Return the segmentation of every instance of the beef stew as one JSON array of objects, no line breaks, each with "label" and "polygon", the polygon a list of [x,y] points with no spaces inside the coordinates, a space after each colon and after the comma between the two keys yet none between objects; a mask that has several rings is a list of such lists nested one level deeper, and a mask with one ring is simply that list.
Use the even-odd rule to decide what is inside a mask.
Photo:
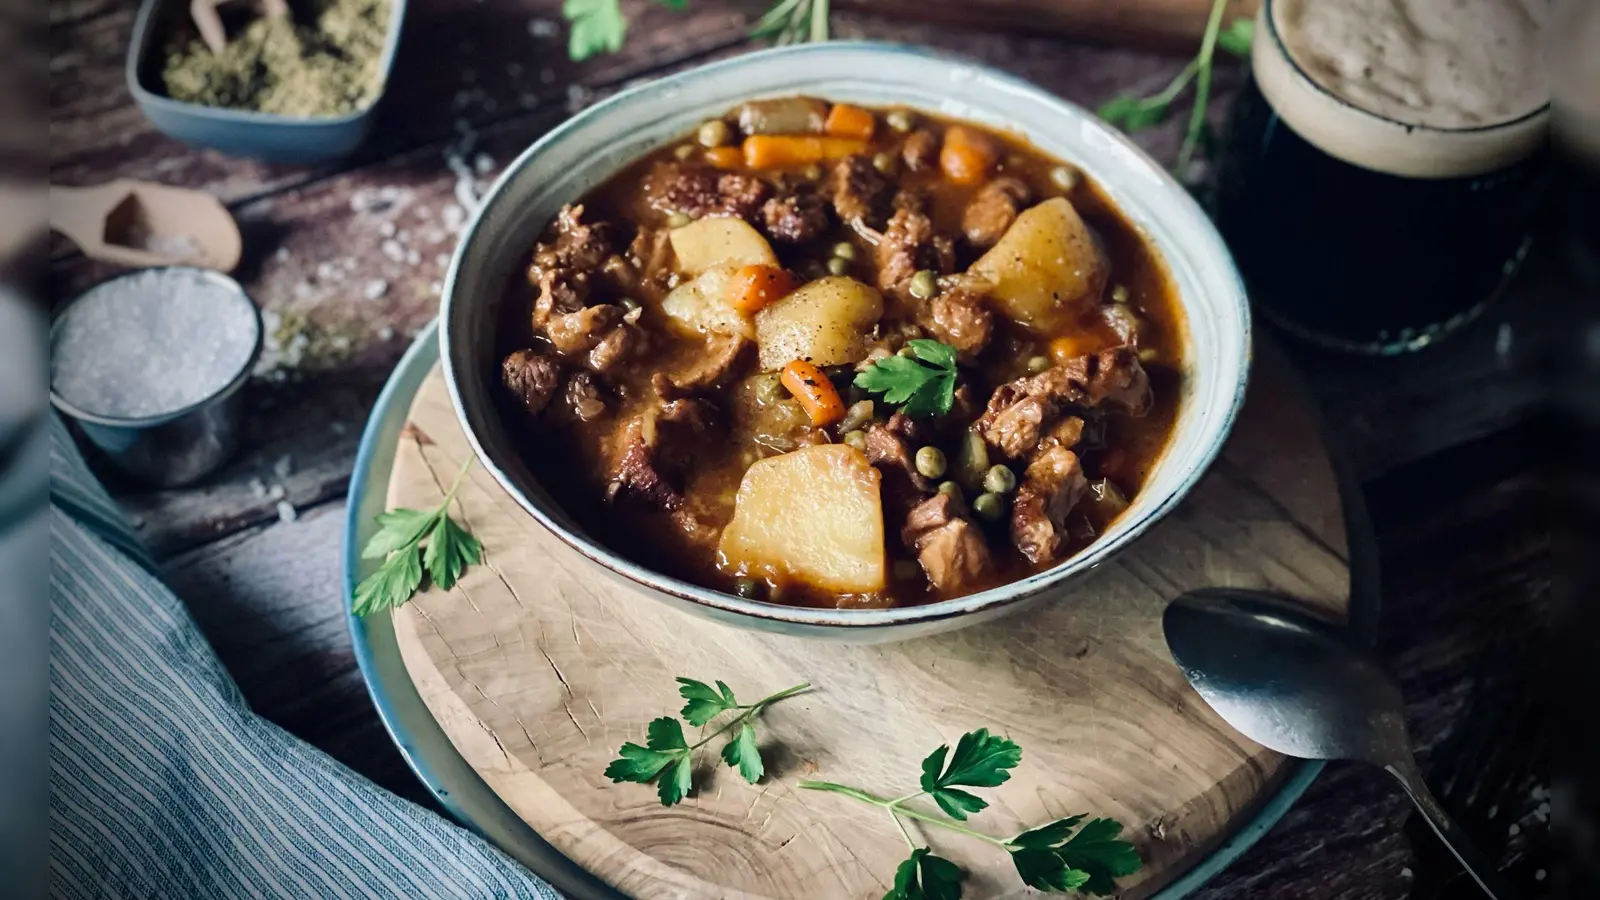
[{"label": "beef stew", "polygon": [[1184,367],[1184,325],[1174,288],[1154,250],[1084,175],[1008,134],[907,109],[877,110],[800,97],[752,101],[631,165],[557,215],[531,253],[524,281],[509,287],[498,331],[502,411],[540,482],[597,540],[655,570],[744,597],[794,605],[870,608],[932,602],[1003,584],[1060,562],[1093,542],[1134,498],[1174,430]]}]

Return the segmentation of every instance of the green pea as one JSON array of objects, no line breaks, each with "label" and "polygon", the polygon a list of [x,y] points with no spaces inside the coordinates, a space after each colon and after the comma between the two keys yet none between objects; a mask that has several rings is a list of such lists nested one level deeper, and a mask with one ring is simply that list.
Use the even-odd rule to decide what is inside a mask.
[{"label": "green pea", "polygon": [[827,260],[826,267],[830,274],[837,276],[845,275],[849,271],[851,264],[849,260],[835,255]]},{"label": "green pea", "polygon": [[1004,514],[1004,502],[997,493],[987,492],[978,496],[972,503],[973,512],[981,519],[988,522],[998,522]]},{"label": "green pea", "polygon": [[1029,358],[1026,363],[1027,371],[1032,374],[1038,374],[1043,372],[1050,367],[1050,361],[1048,357],[1043,355],[1037,355]]},{"label": "green pea", "polygon": [[856,251],[854,245],[847,241],[836,244],[832,250],[833,256],[841,259],[853,261],[856,257]]},{"label": "green pea", "polygon": [[891,129],[898,132],[909,132],[916,122],[913,114],[906,110],[896,109],[886,114],[885,120]]},{"label": "green pea", "polygon": [[1118,284],[1112,289],[1111,296],[1113,302],[1120,304],[1128,303],[1129,297],[1129,289],[1124,285]]},{"label": "green pea", "polygon": [[847,445],[863,452],[866,450],[866,437],[864,432],[860,430],[855,430],[847,433],[843,436],[843,442]]},{"label": "green pea", "polygon": [[1011,469],[1004,465],[997,464],[989,468],[984,477],[983,484],[986,491],[995,494],[1008,494],[1016,487],[1016,480],[1015,475]]},{"label": "green pea", "polygon": [[922,568],[917,562],[906,559],[896,559],[893,565],[893,575],[896,580],[905,581],[913,580],[922,575]]},{"label": "green pea", "polygon": [[726,143],[729,136],[729,128],[724,120],[714,119],[701,124],[696,136],[700,144],[708,148],[719,147]]},{"label": "green pea", "polygon": [[1054,168],[1050,173],[1050,179],[1055,186],[1065,192],[1070,192],[1076,187],[1080,180],[1080,176],[1075,168],[1063,165]]},{"label": "green pea", "polygon": [[667,217],[666,222],[669,228],[680,228],[688,224],[692,221],[688,214],[681,212],[673,212]]},{"label": "green pea", "polygon": [[823,174],[823,168],[818,164],[814,163],[805,167],[802,171],[802,176],[808,180],[815,181],[820,179]]},{"label": "green pea", "polygon": [[963,499],[963,495],[960,486],[953,481],[944,481],[939,484],[937,488],[937,492],[950,496],[955,502],[960,503]]},{"label": "green pea", "polygon": [[924,269],[916,272],[912,277],[909,287],[910,293],[918,299],[927,299],[933,296],[936,291],[936,274],[931,270]]},{"label": "green pea", "polygon": [[674,149],[674,156],[680,160],[686,160],[696,152],[695,146],[691,144],[683,144]]},{"label": "green pea", "polygon": [[918,472],[927,478],[936,479],[943,476],[947,467],[945,454],[935,446],[925,446],[918,449],[915,456],[915,466]]},{"label": "green pea", "polygon": [[734,591],[737,596],[746,599],[760,599],[760,583],[753,578],[741,577],[734,580]]}]

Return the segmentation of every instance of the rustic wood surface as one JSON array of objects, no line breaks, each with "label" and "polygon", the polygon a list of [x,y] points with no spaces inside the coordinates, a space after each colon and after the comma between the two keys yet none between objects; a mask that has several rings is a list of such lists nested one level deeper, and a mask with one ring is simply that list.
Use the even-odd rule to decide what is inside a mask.
[{"label": "rustic wood surface", "polygon": [[[253,429],[247,453],[207,483],[184,491],[153,491],[111,481],[256,710],[401,795],[430,804],[379,725],[356,670],[344,625],[337,556],[347,483],[360,427],[390,367],[437,308],[436,284],[455,239],[445,216],[458,184],[444,156],[486,154],[487,175],[571,111],[630,82],[747,50],[748,7],[706,0],[680,14],[640,0],[624,2],[635,23],[623,53],[575,65],[565,61],[557,0],[412,0],[391,96],[370,143],[352,160],[316,168],[269,166],[184,147],[156,133],[134,106],[123,81],[124,56],[136,6],[133,0],[76,0],[50,4],[51,181],[76,186],[135,176],[209,190],[229,204],[244,229],[247,255],[237,274],[262,306],[281,318],[280,337],[303,332],[309,347],[250,385]],[[1560,333],[1542,324],[1573,278],[1547,240],[1537,246],[1511,296],[1464,333],[1423,354],[1391,360],[1356,359],[1294,347],[1294,361],[1316,396],[1332,436],[1365,486],[1384,569],[1383,651],[1403,682],[1425,767],[1433,749],[1461,732],[1464,704],[1490,646],[1540,636],[1549,619],[1549,534],[1534,470],[1541,368]],[[1401,898],[1427,873],[1402,829],[1405,805],[1378,774],[1335,766],[1261,843],[1199,894],[1202,898]],[[852,11],[834,16],[836,35],[923,43],[980,58],[1090,107],[1120,92],[1157,90],[1183,65],[1183,57],[1069,43],[1062,39],[871,17]],[[59,299],[114,270],[88,262],[60,240],[52,243],[51,295]],[[1178,142],[1176,122],[1136,137],[1157,158],[1171,160]],[[1222,70],[1213,117],[1221,116],[1239,73]],[[407,234],[396,260],[385,254],[385,221]],[[279,522],[278,488],[299,520]],[[367,284],[379,281],[385,290],[368,300]]]},{"label": "rustic wood surface", "polygon": [[[697,620],[595,576],[586,562],[533,520],[481,469],[473,469],[457,497],[459,513],[485,545],[485,562],[450,591],[430,590],[394,614],[396,638],[414,683],[455,746],[512,808],[569,858],[634,897],[793,898],[882,896],[905,852],[900,835],[868,807],[796,790],[796,776],[827,779],[896,797],[928,750],[982,726],[1022,743],[1026,762],[993,797],[987,828],[1010,833],[1084,810],[1123,821],[1147,865],[1124,883],[1122,897],[1146,897],[1191,867],[1228,835],[1278,780],[1286,760],[1230,730],[1194,693],[1164,647],[1160,613],[1172,594],[1205,586],[1240,586],[1282,593],[1340,617],[1351,594],[1339,488],[1313,417],[1286,383],[1280,357],[1267,355],[1224,455],[1184,505],[1080,587],[1004,619],[939,637],[878,646],[850,646],[748,632]],[[601,774],[623,740],[643,740],[643,724],[679,705],[673,678],[698,672],[760,697],[806,681],[816,690],[764,713],[760,726],[777,771],[755,787],[717,766],[684,806],[663,809],[650,789],[612,784]],[[413,400],[388,486],[389,507],[435,508],[471,450],[437,368]],[[977,900],[1026,893],[1011,867],[987,847],[933,833],[936,847],[970,873],[964,896]]]}]

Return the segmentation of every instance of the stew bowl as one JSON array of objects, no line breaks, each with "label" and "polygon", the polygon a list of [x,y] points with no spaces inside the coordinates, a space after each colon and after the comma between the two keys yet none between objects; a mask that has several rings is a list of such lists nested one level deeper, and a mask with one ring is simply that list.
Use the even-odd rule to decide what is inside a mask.
[{"label": "stew bowl", "polygon": [[[529,148],[507,169],[475,215],[451,263],[442,304],[440,338],[444,374],[460,421],[479,459],[523,509],[590,562],[597,577],[609,577],[684,611],[733,626],[812,638],[858,642],[898,640],[959,628],[1052,599],[1137,539],[1181,501],[1220,451],[1243,400],[1250,359],[1250,321],[1243,285],[1225,246],[1199,205],[1160,165],[1092,114],[1004,73],[934,52],[883,44],[831,43],[769,50],[711,64],[620,93],[576,116]],[[1049,569],[989,590],[920,606],[845,610],[792,607],[744,599],[654,572],[591,538],[550,496],[521,459],[494,399],[499,370],[494,330],[507,279],[519,276],[526,252],[562,204],[578,198],[648,151],[667,144],[747,99],[796,93],[873,106],[906,106],[1020,133],[1040,149],[1081,168],[1149,239],[1170,272],[1186,319],[1187,366],[1174,436],[1129,507],[1093,545]]]}]

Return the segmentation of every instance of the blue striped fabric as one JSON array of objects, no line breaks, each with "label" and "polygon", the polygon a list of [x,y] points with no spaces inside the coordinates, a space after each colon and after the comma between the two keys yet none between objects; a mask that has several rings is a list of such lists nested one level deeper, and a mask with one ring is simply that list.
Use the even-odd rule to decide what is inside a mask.
[{"label": "blue striped fabric", "polygon": [[72,898],[530,898],[560,900],[555,891],[476,836],[378,788],[330,758],[253,714],[179,601],[155,576],[155,567],[114,504],[86,469],[59,420],[52,436],[50,690],[50,896]]}]

